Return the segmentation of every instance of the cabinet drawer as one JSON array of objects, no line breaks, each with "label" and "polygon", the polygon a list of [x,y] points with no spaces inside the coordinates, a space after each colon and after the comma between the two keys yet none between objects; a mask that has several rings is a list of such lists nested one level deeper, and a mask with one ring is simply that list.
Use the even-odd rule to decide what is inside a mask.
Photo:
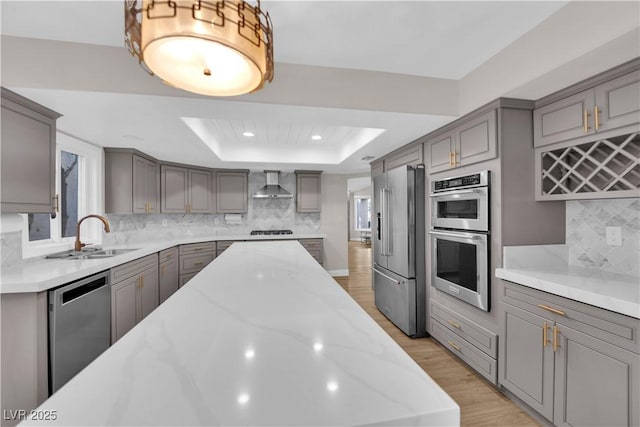
[{"label": "cabinet drawer", "polygon": [[321,250],[322,248],[322,239],[302,239],[297,241],[304,247],[309,251],[312,250]]},{"label": "cabinet drawer", "polygon": [[308,250],[309,254],[319,263],[322,264],[322,255],[321,251],[317,250]]},{"label": "cabinet drawer", "polygon": [[[640,329],[640,320],[586,304],[503,280],[504,285],[501,300],[510,304],[551,320],[563,324],[604,341],[618,346],[635,353],[640,353],[640,343],[638,339],[638,333]],[[549,308],[558,312],[554,313]]]},{"label": "cabinet drawer", "polygon": [[174,247],[159,252],[159,263],[162,263],[178,257],[178,247]]},{"label": "cabinet drawer", "polygon": [[225,250],[235,242],[236,241],[218,241],[217,244],[217,248],[218,254]]},{"label": "cabinet drawer", "polygon": [[497,358],[497,335],[481,326],[455,313],[448,308],[432,300],[431,305],[431,317],[453,333],[457,335],[464,340],[469,342],[488,355],[493,358]]},{"label": "cabinet drawer", "polygon": [[179,254],[182,255],[198,253],[204,252],[206,251],[213,252],[216,250],[215,246],[217,242],[204,242],[206,243],[188,244],[184,245],[180,245],[179,250]]},{"label": "cabinet drawer", "polygon": [[496,359],[490,357],[485,353],[479,350],[473,345],[462,339],[458,335],[453,333],[446,327],[436,320],[432,322],[432,330],[431,335],[480,374],[493,384],[497,384],[497,363]]},{"label": "cabinet drawer", "polygon": [[215,257],[213,252],[206,252],[180,256],[180,274],[195,273],[199,272],[201,270],[212,261]]},{"label": "cabinet drawer", "polygon": [[134,261],[129,262],[113,268],[111,270],[111,285],[116,284],[131,277],[143,273],[145,270],[158,267],[158,254],[152,254]]}]

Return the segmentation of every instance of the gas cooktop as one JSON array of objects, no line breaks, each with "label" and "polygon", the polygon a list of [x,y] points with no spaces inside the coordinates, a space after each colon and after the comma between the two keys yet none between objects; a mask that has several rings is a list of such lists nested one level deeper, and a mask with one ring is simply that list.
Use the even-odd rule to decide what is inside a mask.
[{"label": "gas cooktop", "polygon": [[254,230],[250,232],[250,235],[288,235],[293,234],[292,230]]}]

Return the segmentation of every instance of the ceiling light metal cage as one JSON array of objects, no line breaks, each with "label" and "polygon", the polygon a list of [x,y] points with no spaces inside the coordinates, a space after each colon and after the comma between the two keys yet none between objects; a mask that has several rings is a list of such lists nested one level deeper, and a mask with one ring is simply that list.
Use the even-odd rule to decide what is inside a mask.
[{"label": "ceiling light metal cage", "polygon": [[194,0],[159,1],[147,0],[125,0],[125,44],[131,54],[135,56],[148,73],[156,75],[169,85],[200,94],[215,96],[232,96],[256,91],[262,88],[267,81],[272,82],[274,73],[273,52],[273,33],[269,14],[261,8],[260,0],[252,5],[243,0],[204,1]]}]

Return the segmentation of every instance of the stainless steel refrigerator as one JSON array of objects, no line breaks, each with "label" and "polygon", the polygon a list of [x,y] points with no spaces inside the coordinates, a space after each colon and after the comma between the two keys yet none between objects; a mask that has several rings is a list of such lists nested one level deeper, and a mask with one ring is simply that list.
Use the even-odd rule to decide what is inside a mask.
[{"label": "stainless steel refrigerator", "polygon": [[372,238],[373,265],[372,278],[376,307],[399,328],[407,335],[413,337],[426,336],[425,233],[425,172],[423,164],[416,167],[403,166],[374,177],[374,234]]}]

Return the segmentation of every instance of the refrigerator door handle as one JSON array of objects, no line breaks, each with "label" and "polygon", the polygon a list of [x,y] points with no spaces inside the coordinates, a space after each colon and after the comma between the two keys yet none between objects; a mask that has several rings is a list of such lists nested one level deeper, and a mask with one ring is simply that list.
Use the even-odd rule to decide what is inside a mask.
[{"label": "refrigerator door handle", "polygon": [[383,211],[384,240],[383,241],[384,255],[388,256],[391,255],[390,240],[391,242],[390,226],[391,216],[389,210],[389,190],[386,188],[382,189]]},{"label": "refrigerator door handle", "polygon": [[372,270],[380,275],[397,284],[398,285],[402,284],[401,283],[401,282],[391,277],[372,267]]}]

